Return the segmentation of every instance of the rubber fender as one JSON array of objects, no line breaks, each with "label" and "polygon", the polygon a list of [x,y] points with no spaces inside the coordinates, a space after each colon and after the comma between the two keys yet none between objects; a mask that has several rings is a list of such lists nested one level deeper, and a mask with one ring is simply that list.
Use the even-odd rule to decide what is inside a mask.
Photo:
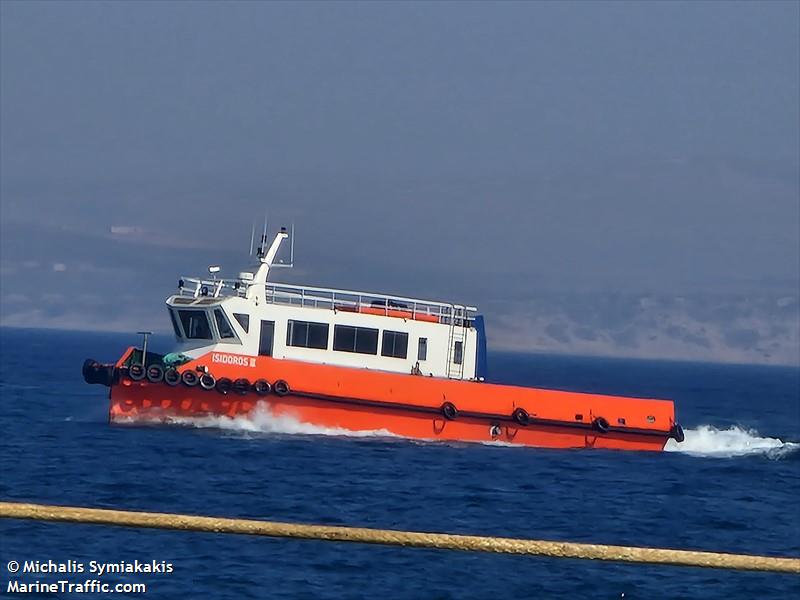
[{"label": "rubber fender", "polygon": [[232,387],[233,391],[240,395],[246,395],[250,389],[250,382],[245,378],[237,378],[233,383]]},{"label": "rubber fender", "polygon": [[530,417],[528,413],[525,409],[520,407],[515,409],[512,414],[513,420],[518,424],[522,426],[527,426],[530,421]]},{"label": "rubber fender", "polygon": [[189,387],[197,386],[199,382],[199,378],[197,374],[192,370],[185,370],[181,375],[181,380],[183,384]]},{"label": "rubber fender", "polygon": [[181,381],[181,376],[178,371],[174,368],[170,367],[164,371],[164,381],[167,385],[174,386],[178,385]]},{"label": "rubber fender", "polygon": [[448,420],[455,420],[458,416],[458,410],[454,404],[450,402],[444,402],[440,408],[442,415]]},{"label": "rubber fender", "polygon": [[199,382],[201,387],[206,390],[210,390],[214,389],[216,384],[216,380],[212,374],[208,373],[204,373],[199,377]]},{"label": "rubber fender", "polygon": [[681,425],[677,423],[674,423],[670,430],[670,437],[676,440],[679,444],[685,440],[685,436],[684,431]]},{"label": "rubber fender", "polygon": [[147,376],[143,367],[140,363],[131,363],[128,368],[128,374],[130,378],[134,381],[139,381],[143,380]]},{"label": "rubber fender", "polygon": [[[224,395],[229,393],[232,388],[232,380],[226,377],[222,377],[216,381],[215,387],[216,391]],[[202,380],[201,383],[202,386]]]},{"label": "rubber fender", "polygon": [[273,389],[276,395],[281,396],[285,396],[289,394],[290,390],[288,383],[284,380],[281,379],[276,381],[273,386]]},{"label": "rubber fender", "polygon": [[265,396],[269,394],[271,390],[271,386],[266,380],[262,379],[257,379],[253,384],[253,389],[256,394],[260,396]]},{"label": "rubber fender", "polygon": [[604,433],[609,432],[610,426],[607,420],[604,417],[600,416],[595,418],[592,422],[592,427],[596,430],[602,432],[600,433]]},{"label": "rubber fender", "polygon": [[148,380],[152,383],[159,383],[163,380],[164,374],[164,370],[162,366],[157,364],[153,364],[148,366],[146,370],[146,376]]}]

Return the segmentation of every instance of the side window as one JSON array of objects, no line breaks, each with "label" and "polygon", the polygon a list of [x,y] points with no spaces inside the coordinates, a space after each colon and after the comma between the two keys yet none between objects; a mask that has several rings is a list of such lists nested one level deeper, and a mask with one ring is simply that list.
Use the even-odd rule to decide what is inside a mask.
[{"label": "side window", "polygon": [[311,322],[289,320],[287,328],[287,345],[289,346],[322,349],[327,349],[329,328],[328,324]]},{"label": "side window", "polygon": [[181,332],[176,319],[175,313],[172,309],[168,309],[171,321],[175,334],[177,338],[181,338],[182,336]]},{"label": "side window", "polygon": [[212,339],[210,326],[206,312],[199,310],[180,310],[178,313],[186,338],[191,339]]},{"label": "side window", "polygon": [[418,349],[417,360],[421,361],[425,361],[427,358],[427,338],[420,337],[418,343]]},{"label": "side window", "polygon": [[407,357],[408,333],[384,330],[383,335],[381,351],[381,356],[400,358],[404,359]]},{"label": "side window", "polygon": [[336,325],[334,331],[334,338],[333,349],[338,351],[359,353],[366,354],[377,354],[378,330],[376,329]]},{"label": "side window", "polygon": [[463,360],[463,341],[456,341],[454,347],[454,351],[453,362],[456,364],[462,364]]},{"label": "side window", "polygon": [[249,315],[240,313],[233,313],[233,315],[236,320],[245,332],[245,333],[249,333]]},{"label": "side window", "polygon": [[214,310],[215,321],[221,338],[223,339],[234,338],[236,337],[228,321],[220,307]]}]

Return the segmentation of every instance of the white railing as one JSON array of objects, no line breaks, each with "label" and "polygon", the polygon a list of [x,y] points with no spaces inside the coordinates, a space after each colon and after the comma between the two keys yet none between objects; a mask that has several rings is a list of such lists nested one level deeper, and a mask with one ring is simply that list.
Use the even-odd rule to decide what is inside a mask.
[{"label": "white railing", "polygon": [[[436,321],[442,323],[462,326],[471,313],[475,313],[477,308],[471,306],[368,292],[278,283],[266,283],[266,299],[268,303],[299,306],[312,308],[358,312]],[[221,279],[205,280],[182,277],[183,286],[179,286],[180,296],[203,297],[221,297],[232,296],[245,297],[249,282],[241,280]]]}]

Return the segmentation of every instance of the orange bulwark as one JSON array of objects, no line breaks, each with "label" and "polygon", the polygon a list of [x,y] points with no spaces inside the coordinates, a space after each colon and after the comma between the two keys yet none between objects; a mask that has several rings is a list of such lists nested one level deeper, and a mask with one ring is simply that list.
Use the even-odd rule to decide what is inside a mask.
[{"label": "orange bulwark", "polygon": [[402,374],[262,357],[244,357],[212,351],[183,365],[165,379],[162,367],[148,367],[145,372],[130,372],[134,350],[131,346],[114,366],[86,365],[84,371],[111,369],[103,373],[111,387],[110,420],[120,422],[214,415],[231,417],[247,415],[260,406],[276,416],[288,416],[310,425],[354,431],[382,431],[414,439],[504,443],[555,448],[596,448],[661,451],[670,437],[682,441],[682,429],[675,423],[673,402],[549,390]]}]

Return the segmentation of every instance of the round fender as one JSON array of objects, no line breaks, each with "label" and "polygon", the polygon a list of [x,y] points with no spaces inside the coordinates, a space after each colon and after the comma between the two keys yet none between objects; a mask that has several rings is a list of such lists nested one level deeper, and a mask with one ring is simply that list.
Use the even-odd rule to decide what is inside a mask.
[{"label": "round fender", "polygon": [[289,394],[290,390],[288,383],[284,380],[278,380],[273,384],[273,389],[276,395],[281,396],[285,396]]},{"label": "round fender", "polygon": [[610,427],[608,421],[604,417],[600,416],[595,418],[592,422],[592,427],[596,430],[602,433],[608,432]]},{"label": "round fender", "polygon": [[458,411],[456,407],[453,403],[449,402],[444,402],[440,408],[442,415],[448,420],[455,420],[458,416]]},{"label": "round fender", "polygon": [[144,379],[146,375],[145,371],[143,367],[140,363],[131,363],[128,368],[128,374],[130,378],[134,381],[140,381]]},{"label": "round fender", "polygon": [[181,376],[175,368],[169,367],[171,368],[166,369],[163,377],[164,381],[167,385],[174,386],[178,385],[181,381]]},{"label": "round fender", "polygon": [[516,408],[512,414],[512,419],[518,424],[522,426],[526,426],[530,423],[530,418],[528,413],[525,409],[521,408]]},{"label": "round fender", "polygon": [[271,386],[267,381],[263,379],[259,379],[253,383],[253,389],[256,394],[260,396],[265,396],[269,394],[271,390]]},{"label": "round fender", "polygon": [[684,442],[685,438],[684,430],[680,424],[675,423],[670,430],[670,437],[674,439],[679,443]]},{"label": "round fender", "polygon": [[216,384],[216,380],[212,374],[208,373],[203,373],[199,379],[199,383],[202,388],[206,390],[211,390],[215,388]]},{"label": "round fender", "polygon": [[[216,381],[215,387],[216,391],[224,395],[229,393],[233,385],[231,379],[226,377],[222,377]],[[202,380],[201,383],[202,386]]]},{"label": "round fender", "polygon": [[153,383],[159,383],[163,380],[164,374],[164,369],[158,364],[152,364],[147,367],[146,372],[146,376],[149,381]]},{"label": "round fender", "polygon": [[199,382],[199,378],[195,371],[191,370],[185,370],[181,375],[181,379],[182,383],[189,387],[197,386]]},{"label": "round fender", "polygon": [[238,378],[233,382],[232,389],[239,395],[246,395],[250,388],[250,382],[245,378]]}]

